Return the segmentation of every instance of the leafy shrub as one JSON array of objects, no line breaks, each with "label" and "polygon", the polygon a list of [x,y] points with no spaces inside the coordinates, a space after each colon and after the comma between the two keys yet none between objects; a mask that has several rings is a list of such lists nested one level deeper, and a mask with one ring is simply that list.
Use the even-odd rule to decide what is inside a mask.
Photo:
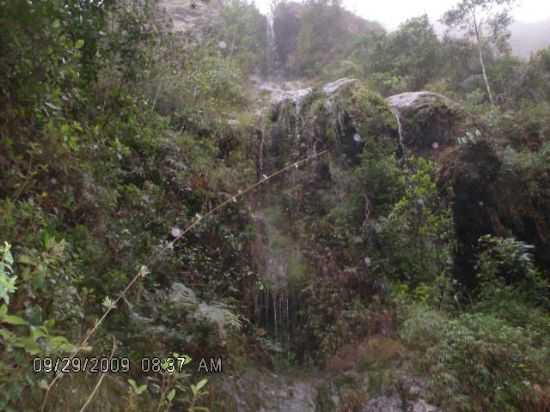
[{"label": "leafy shrub", "polygon": [[433,393],[443,406],[451,410],[500,411],[511,411],[519,409],[524,401],[531,393],[533,384],[547,382],[550,377],[546,366],[550,358],[549,345],[539,347],[525,328],[511,326],[506,322],[491,315],[477,314],[465,314],[442,325],[440,342],[428,349],[422,357],[422,362],[431,374]]},{"label": "leafy shrub", "polygon": [[487,235],[480,238],[479,242],[482,250],[477,267],[480,284],[478,288],[479,300],[479,306],[486,308],[496,304],[505,311],[505,307],[512,302],[527,302],[533,306],[542,306],[546,309],[550,308],[549,296],[550,286],[535,267],[531,254],[532,246],[512,238],[500,238]]},{"label": "leafy shrub", "polygon": [[546,285],[533,264],[529,246],[514,239],[506,239],[484,236],[480,240],[482,250],[477,267],[480,284],[469,312],[460,314],[454,319],[449,315],[426,306],[407,306],[403,308],[401,316],[404,320],[401,329],[401,336],[409,346],[418,350],[420,354],[417,364],[425,373],[431,375],[431,386],[434,397],[446,410],[455,411],[469,410],[478,411],[509,411],[521,409],[528,399],[534,399],[535,389],[547,382],[550,376],[545,365],[550,361],[550,318],[545,307]]},{"label": "leafy shrub", "polygon": [[435,182],[435,169],[434,164],[427,160],[419,158],[411,160],[410,170],[406,172],[403,184],[405,188],[402,196],[395,204],[387,216],[381,219],[381,231],[383,259],[380,261],[385,271],[393,280],[397,280],[407,283],[414,289],[421,283],[429,284],[439,277],[447,278],[450,266],[453,243],[454,229],[449,207],[443,202]]},{"label": "leafy shrub", "polygon": [[333,354],[345,344],[352,341],[358,337],[366,336],[368,332],[368,312],[366,307],[357,297],[354,290],[343,289],[332,280],[318,281],[316,285],[307,289],[304,298],[304,308],[301,315],[305,322],[303,330],[299,338],[304,339],[302,350],[317,353],[317,358],[323,360]]},{"label": "leafy shrub", "polygon": [[[51,319],[33,319],[32,312],[40,308],[36,305],[28,305],[26,310],[22,313],[13,314],[9,309],[11,298],[19,288],[23,290],[30,285],[30,280],[23,275],[21,284],[14,272],[14,261],[11,251],[11,245],[6,242],[0,248],[0,299],[4,301],[0,308],[0,342],[4,348],[0,359],[0,385],[2,396],[0,396],[0,406],[2,410],[12,410],[27,395],[29,390],[37,389],[39,384],[38,375],[34,374],[29,366],[32,362],[32,357],[41,356],[48,356],[70,352],[75,348],[66,338],[55,334],[55,321]],[[42,262],[43,270],[47,267]],[[20,300],[21,294],[15,298]],[[33,295],[27,295],[27,300]]]},{"label": "leafy shrub", "polygon": [[402,316],[404,320],[400,330],[400,336],[407,344],[413,348],[420,348],[421,350],[434,346],[440,341],[443,328],[448,321],[448,317],[443,313],[425,305],[417,305],[408,305],[403,309],[404,313]]}]

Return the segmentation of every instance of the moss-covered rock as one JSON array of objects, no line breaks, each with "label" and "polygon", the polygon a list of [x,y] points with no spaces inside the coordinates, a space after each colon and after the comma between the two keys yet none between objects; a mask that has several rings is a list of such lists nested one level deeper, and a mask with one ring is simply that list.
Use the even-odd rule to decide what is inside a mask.
[{"label": "moss-covered rock", "polygon": [[356,164],[367,139],[391,138],[397,144],[397,123],[390,107],[379,94],[371,91],[355,79],[342,79],[328,84],[321,88],[312,90],[307,95],[298,90],[295,97],[290,97],[274,105],[271,112],[270,154],[273,158],[271,164],[281,166],[281,157],[287,161],[294,160],[324,149],[334,149],[337,154],[346,159],[348,163]]},{"label": "moss-covered rock", "polygon": [[446,147],[456,145],[459,138],[465,136],[467,132],[480,134],[480,126],[475,124],[473,118],[468,116],[460,106],[446,97],[436,93],[426,92],[409,92],[389,97],[386,101],[400,118],[402,129],[402,140],[404,145],[415,153],[422,154],[435,154]]},{"label": "moss-covered rock", "polygon": [[400,120],[403,145],[413,153],[435,159],[439,165],[439,186],[451,188],[453,215],[457,240],[455,260],[455,272],[460,281],[470,288],[475,285],[475,264],[477,260],[478,239],[483,235],[512,236],[536,246],[535,255],[539,264],[546,268],[550,268],[550,218],[550,193],[544,188],[549,186],[550,178],[545,168],[534,173],[535,161],[508,160],[500,148],[503,144],[496,132],[448,98],[439,94],[427,92],[414,92],[392,96],[386,100]]}]

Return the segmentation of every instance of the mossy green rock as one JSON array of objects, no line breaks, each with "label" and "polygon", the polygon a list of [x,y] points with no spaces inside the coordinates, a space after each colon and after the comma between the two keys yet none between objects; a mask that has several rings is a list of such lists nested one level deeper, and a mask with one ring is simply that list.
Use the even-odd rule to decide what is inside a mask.
[{"label": "mossy green rock", "polygon": [[445,96],[436,93],[426,92],[409,92],[389,97],[387,101],[391,108],[399,117],[402,127],[402,140],[404,145],[415,153],[422,154],[430,154],[441,150],[446,147],[456,145],[457,141],[471,129],[474,134],[477,129],[472,119],[464,112],[460,106]]},{"label": "mossy green rock", "polygon": [[282,166],[285,160],[295,160],[325,149],[334,149],[337,154],[352,163],[356,163],[367,139],[390,139],[394,141],[397,151],[397,123],[390,107],[379,94],[369,90],[357,80],[344,78],[312,90],[306,95],[299,93],[299,99],[288,98],[274,105],[271,115],[271,138],[269,154],[271,158],[271,165]]}]

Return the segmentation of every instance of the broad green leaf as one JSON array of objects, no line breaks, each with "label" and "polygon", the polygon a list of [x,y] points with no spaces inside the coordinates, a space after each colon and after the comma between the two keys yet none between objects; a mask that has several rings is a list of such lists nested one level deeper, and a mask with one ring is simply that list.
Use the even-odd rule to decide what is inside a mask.
[{"label": "broad green leaf", "polygon": [[201,390],[208,382],[208,379],[206,378],[204,378],[196,384],[196,388],[197,392]]},{"label": "broad green leaf", "polygon": [[23,319],[17,316],[13,315],[5,315],[0,318],[0,322],[5,323],[12,325],[17,326],[27,325],[29,323]]},{"label": "broad green leaf", "polygon": [[147,390],[147,386],[146,384],[142,385],[139,385],[138,387],[137,383],[136,385],[134,380],[135,387],[134,390],[137,395],[141,395],[143,393]]},{"label": "broad green leaf", "polygon": [[13,276],[14,277],[9,277],[4,273],[0,272],[0,298],[8,305],[10,301],[9,295],[14,292],[15,292],[16,288],[15,284],[17,277]]},{"label": "broad green leaf", "polygon": [[27,265],[32,265],[32,258],[27,255],[19,255],[17,259],[18,263],[24,264]]}]

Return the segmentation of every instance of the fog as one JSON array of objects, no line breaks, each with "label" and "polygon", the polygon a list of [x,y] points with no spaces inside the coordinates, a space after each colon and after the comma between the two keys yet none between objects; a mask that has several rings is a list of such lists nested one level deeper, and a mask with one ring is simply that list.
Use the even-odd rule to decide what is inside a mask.
[{"label": "fog", "polygon": [[[424,14],[427,14],[433,22],[439,20],[443,13],[459,2],[456,0],[386,0],[382,2],[377,1],[355,0],[344,0],[345,7],[368,20],[375,20],[383,24],[387,29],[391,30],[395,29],[406,19]],[[526,22],[538,22],[550,18],[550,2],[544,2],[540,0],[520,0],[514,10],[513,16],[517,21]],[[266,14],[269,10],[269,6],[272,0],[254,0],[260,10]]]}]

